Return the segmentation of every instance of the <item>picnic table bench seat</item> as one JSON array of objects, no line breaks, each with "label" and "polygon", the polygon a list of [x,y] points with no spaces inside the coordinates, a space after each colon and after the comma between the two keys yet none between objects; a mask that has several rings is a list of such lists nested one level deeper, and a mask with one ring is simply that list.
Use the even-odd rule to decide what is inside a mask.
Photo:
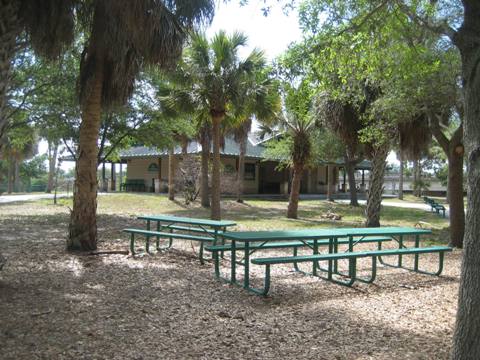
[{"label": "picnic table bench seat", "polygon": [[[160,238],[166,238],[170,239],[170,243],[167,247],[168,249],[171,245],[171,239],[180,239],[187,240],[198,241],[202,243],[209,243],[213,242],[213,238],[204,236],[194,235],[179,233],[174,233],[158,231],[148,230],[133,228],[127,228],[122,231],[131,234],[130,245],[130,250],[133,255],[135,255],[135,235],[140,235],[145,237],[146,241],[146,250],[149,254],[149,244],[150,238],[155,237],[156,239],[156,246],[157,250],[161,250],[159,243]],[[203,246],[201,246],[200,251],[203,252]]]},{"label": "picnic table bench seat", "polygon": [[[357,252],[351,252],[290,256],[256,258],[251,260],[252,264],[265,266],[265,270],[264,285],[263,289],[249,289],[260,295],[267,295],[270,288],[270,277],[271,279],[270,269],[271,265],[282,264],[295,264],[308,262],[314,263],[314,270],[310,275],[318,276],[316,270],[321,269],[315,264],[320,261],[329,261],[329,268],[331,268],[331,262],[335,260],[347,259],[351,260],[350,264],[349,273],[350,280],[346,281],[336,280],[332,278],[333,272],[328,270],[328,280],[344,285],[351,286],[357,280],[365,282],[373,282],[376,276],[376,259],[385,256],[412,255],[416,255],[428,253],[439,253],[439,266],[436,272],[429,272],[421,270],[417,268],[411,270],[421,273],[438,276],[443,270],[444,253],[452,251],[452,248],[445,246],[432,246],[434,247],[414,248],[388,249]],[[361,279],[356,276],[356,259],[367,257],[372,257],[371,277],[367,279]]]}]

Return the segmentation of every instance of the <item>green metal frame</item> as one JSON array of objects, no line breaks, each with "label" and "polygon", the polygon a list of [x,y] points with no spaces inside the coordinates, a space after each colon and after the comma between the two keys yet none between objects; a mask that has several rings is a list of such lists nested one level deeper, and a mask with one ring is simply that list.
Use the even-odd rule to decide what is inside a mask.
[{"label": "green metal frame", "polygon": [[[150,237],[156,237],[156,250],[159,251],[167,250],[171,248],[173,244],[173,240],[175,237],[174,228],[170,227],[176,223],[172,222],[163,225],[161,220],[154,220],[146,219],[146,230],[151,231],[151,221],[156,221],[156,231],[159,232],[167,230],[173,235],[168,238],[168,244],[164,246],[160,246],[160,235],[145,235],[145,247],[146,253],[151,254],[150,247]],[[206,235],[212,238],[212,243],[216,244],[219,238],[222,238],[223,243],[225,242],[221,234],[226,231],[226,226],[216,227],[210,226],[214,229],[210,230],[198,224],[196,228],[182,230],[188,232],[198,232]],[[205,264],[204,253],[204,241],[200,240],[199,259],[201,264]],[[136,255],[135,248],[135,233],[131,233],[130,242],[130,251],[132,255]]]},{"label": "green metal frame", "polygon": [[[399,255],[397,265],[392,264],[387,262],[383,260],[382,256],[379,255],[378,258],[379,262],[384,266],[394,268],[400,268],[417,273],[435,276],[439,276],[443,272],[444,262],[444,251],[438,252],[439,256],[439,263],[438,270],[434,272],[419,269],[419,254],[414,254],[414,267],[412,268],[404,266],[402,262],[402,255]],[[420,240],[419,235],[415,235],[415,244],[414,248],[420,248]],[[407,248],[403,244],[403,237],[400,237],[399,244],[399,248]],[[382,243],[378,243],[378,250],[382,250]]]}]

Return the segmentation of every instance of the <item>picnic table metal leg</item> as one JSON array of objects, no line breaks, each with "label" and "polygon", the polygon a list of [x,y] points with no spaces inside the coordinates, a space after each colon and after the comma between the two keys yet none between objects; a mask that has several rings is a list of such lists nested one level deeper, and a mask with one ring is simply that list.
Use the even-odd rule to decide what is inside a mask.
[{"label": "picnic table metal leg", "polygon": [[130,250],[132,254],[133,257],[135,254],[135,247],[134,243],[135,237],[134,233],[131,233],[130,246]]},{"label": "picnic table metal leg", "polygon": [[372,261],[371,276],[368,278],[366,278],[356,277],[355,280],[365,283],[371,283],[375,280],[376,276],[377,270],[376,256],[372,256]]},{"label": "picnic table metal leg", "polygon": [[[415,254],[414,257],[414,271],[418,271],[419,259],[419,254]],[[415,235],[415,248],[419,248],[420,246],[420,240],[419,235]]]},{"label": "picnic table metal leg", "polygon": [[[403,248],[403,235],[400,235],[399,240],[399,249]],[[402,267],[402,255],[398,255],[398,267]]]},{"label": "picnic table metal leg", "polygon": [[[350,260],[349,258],[349,277],[351,278],[355,276],[356,260],[355,258],[351,258]],[[349,252],[353,252],[353,236],[349,236],[349,240],[348,249]]]},{"label": "picnic table metal leg", "polygon": [[[298,272],[301,272],[298,266],[298,263],[297,262],[293,262],[294,270]],[[297,247],[294,247],[293,250],[293,255],[295,258],[298,254],[298,250]]]},{"label": "picnic table metal leg", "polygon": [[201,243],[200,241],[199,257],[201,265],[204,265],[204,259],[203,255],[204,251],[204,245],[203,240]]},{"label": "picnic table metal leg", "polygon": [[[317,268],[319,265],[318,261],[314,261],[313,263],[312,272],[313,276],[317,276]],[[314,239],[313,246],[313,254],[316,255],[318,254],[318,244],[317,239]]]},{"label": "picnic table metal leg", "polygon": [[[150,238],[147,234],[147,236],[145,236],[146,240],[146,251],[149,255],[150,253],[150,249],[149,251],[150,243]],[[147,220],[147,230],[150,231],[150,220]]]},{"label": "picnic table metal leg", "polygon": [[[159,251],[160,249],[159,242],[160,244],[160,236],[157,235],[156,238],[156,250]],[[157,221],[157,232],[160,232],[161,230],[161,226],[160,221]]]},{"label": "picnic table metal leg", "polygon": [[[338,238],[334,238],[333,247],[333,251],[334,253],[338,253]],[[333,273],[338,273],[338,260],[334,260],[333,265]]]},{"label": "picnic table metal leg", "polygon": [[232,284],[236,283],[236,242],[237,241],[233,240],[231,242],[231,282]]},{"label": "picnic table metal leg", "polygon": [[[333,267],[333,263],[331,259],[329,260],[328,261],[328,280],[331,280],[333,275],[332,273]],[[328,250],[330,255],[333,251],[333,243],[334,241],[331,237],[329,240],[329,248]]]},{"label": "picnic table metal leg", "polygon": [[249,261],[250,256],[249,243],[247,240],[244,245],[244,287],[245,289],[249,289],[249,265],[250,259]]}]

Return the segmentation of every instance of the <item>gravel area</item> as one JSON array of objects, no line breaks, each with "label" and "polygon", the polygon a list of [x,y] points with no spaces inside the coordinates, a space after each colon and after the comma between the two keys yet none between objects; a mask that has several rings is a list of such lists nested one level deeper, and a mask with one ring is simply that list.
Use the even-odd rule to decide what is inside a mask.
[{"label": "gravel area", "polygon": [[[64,251],[68,220],[68,208],[37,203],[5,204],[0,207],[0,247],[9,262],[0,273],[0,359],[447,359],[450,351],[456,310],[461,250],[446,255],[445,270],[441,277],[433,277],[380,266],[375,284],[357,284],[352,288],[335,285],[326,281],[292,272],[289,266],[273,266],[271,297],[263,298],[214,280],[212,263],[200,264],[190,243],[175,243],[173,250],[136,258],[127,255],[75,256]],[[127,236],[119,232],[122,227],[140,225],[133,217],[101,214],[99,218],[99,247],[103,250],[128,250]],[[433,270],[437,262],[437,256],[422,256],[421,265]],[[259,285],[263,276],[263,268],[254,269],[253,281]],[[368,260],[361,260],[360,270],[367,272],[370,266]],[[226,264],[221,271],[228,271]]]}]

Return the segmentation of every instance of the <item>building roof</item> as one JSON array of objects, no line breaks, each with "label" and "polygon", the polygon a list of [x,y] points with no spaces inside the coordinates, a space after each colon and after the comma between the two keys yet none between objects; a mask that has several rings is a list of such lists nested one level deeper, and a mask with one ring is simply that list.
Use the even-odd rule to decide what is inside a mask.
[{"label": "building roof", "polygon": [[[122,161],[131,159],[150,158],[155,158],[168,155],[168,150],[164,149],[159,149],[155,147],[137,146],[119,151],[119,156]],[[246,158],[255,159],[264,159],[263,153],[266,149],[265,142],[269,140],[257,142],[257,138],[249,136],[247,143],[246,154],[245,153]],[[240,151],[239,144],[234,141],[233,137],[225,137],[224,142],[224,147],[220,149],[220,155],[227,156],[239,156]],[[200,154],[202,149],[201,144],[196,141],[190,141],[187,147],[187,154]],[[363,160],[354,167],[358,170],[367,170],[371,169],[371,162],[367,160]],[[319,163],[324,165],[331,164],[336,165],[341,167],[345,165],[344,161],[341,159],[334,161],[323,161]],[[183,152],[180,146],[176,146],[173,153],[179,155]],[[66,161],[75,161],[70,155],[62,159]],[[211,152],[213,152],[213,144],[212,146]]]},{"label": "building roof", "polygon": [[[164,156],[168,155],[168,151],[164,149],[160,149],[153,147],[138,146],[123,150],[120,151],[119,155],[121,159],[125,159],[144,158]],[[240,152],[239,144],[234,141],[232,137],[226,137],[225,140],[224,147],[220,149],[220,154],[226,156],[238,156]],[[247,141],[246,156],[248,158],[256,158],[260,159],[263,158],[263,152],[266,148],[263,146],[256,146],[250,139]],[[188,144],[187,151],[188,154],[200,154],[202,149],[201,144],[196,141],[193,141]],[[180,146],[176,146],[174,150],[174,154],[181,154],[182,150]]]}]

